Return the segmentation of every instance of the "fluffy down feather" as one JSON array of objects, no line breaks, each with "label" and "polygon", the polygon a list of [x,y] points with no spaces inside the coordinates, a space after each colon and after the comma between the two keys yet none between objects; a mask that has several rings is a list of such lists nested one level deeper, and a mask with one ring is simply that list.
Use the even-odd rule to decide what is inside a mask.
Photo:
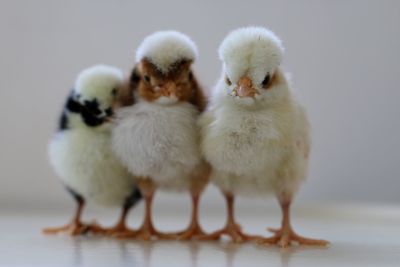
[{"label": "fluffy down feather", "polygon": [[162,73],[168,73],[173,64],[182,60],[194,61],[197,56],[197,48],[194,42],[187,36],[179,32],[173,31],[160,31],[146,37],[137,50],[136,55],[136,61],[139,62],[143,59],[147,59],[157,67]]},{"label": "fluffy down feather", "polygon": [[[100,124],[95,126],[86,124],[83,119],[82,114],[78,111],[72,112],[66,107],[63,115],[69,120],[69,127],[65,130],[58,132],[52,139],[49,145],[49,154],[50,162],[56,172],[64,184],[83,197],[87,200],[102,205],[122,205],[126,199],[132,192],[135,186],[134,179],[128,171],[117,159],[113,153],[111,147],[111,124],[105,121]],[[121,71],[113,67],[102,65],[97,65],[81,72],[76,81],[74,90],[75,94],[79,94],[79,100],[83,106],[85,100],[90,101],[96,100],[100,107],[108,108],[111,107],[113,100],[113,91],[121,86],[123,79]],[[97,116],[97,114],[92,114],[92,116]]]},{"label": "fluffy down feather", "polygon": [[178,191],[187,190],[191,182],[190,176],[202,165],[201,157],[198,145],[199,140],[198,129],[196,123],[198,112],[194,106],[188,103],[182,102],[172,105],[167,106],[145,101],[141,101],[132,106],[124,108],[118,111],[117,116],[117,124],[113,131],[112,140],[114,152],[135,176],[151,177],[156,184],[164,189]]},{"label": "fluffy down feather", "polygon": [[[280,40],[271,32],[263,28],[251,27],[233,31],[223,42],[219,51],[221,59],[224,63],[224,73],[214,89],[210,107],[199,119],[199,124],[201,128],[201,150],[206,160],[212,165],[213,169],[211,180],[223,190],[236,194],[257,195],[265,195],[271,192],[278,193],[282,191],[294,193],[306,176],[309,150],[309,124],[304,110],[294,98],[286,77],[279,68],[283,50]],[[235,87],[238,79],[243,76],[252,78],[253,86],[260,94],[254,99],[249,97],[240,98],[232,96],[230,92]],[[268,72],[274,76],[271,86],[267,89],[262,87],[261,82]],[[232,83],[225,83],[225,74],[229,77]]]},{"label": "fluffy down feather", "polygon": [[279,107],[270,109],[256,110],[238,108],[233,102],[228,101],[226,105],[217,102],[213,109],[209,110],[202,115],[199,120],[202,136],[201,150],[205,158],[214,168],[210,179],[223,190],[241,194],[264,194],[285,188],[293,192],[297,190],[300,182],[306,177],[309,148],[309,136],[308,123],[303,108],[290,97]]},{"label": "fluffy down feather", "polygon": [[83,128],[58,133],[51,141],[49,147],[49,151],[50,161],[55,171],[63,183],[89,201],[97,204],[109,206],[121,206],[131,193],[135,186],[133,177],[121,164],[112,152],[110,135]]},{"label": "fluffy down feather", "polygon": [[224,63],[225,70],[233,84],[236,83],[239,78],[248,71],[248,73],[255,83],[260,83],[264,78],[266,73],[271,72],[281,63],[283,51],[284,50],[280,40],[273,32],[261,27],[250,27],[246,28],[242,28],[232,31],[223,41],[219,48],[219,57]]},{"label": "fluffy down feather", "polygon": [[123,75],[122,71],[117,68],[111,66],[105,65],[96,65],[91,67],[84,70],[79,74],[75,83],[75,92],[80,95],[84,99],[90,100],[96,98],[100,104],[106,105],[110,105],[113,101],[113,97],[112,90],[116,90],[117,88],[121,86],[123,79]]}]

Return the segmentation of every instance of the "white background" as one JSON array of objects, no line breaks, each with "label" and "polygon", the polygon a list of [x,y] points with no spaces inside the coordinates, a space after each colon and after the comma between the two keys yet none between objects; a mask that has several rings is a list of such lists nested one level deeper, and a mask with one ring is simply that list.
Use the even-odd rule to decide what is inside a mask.
[{"label": "white background", "polygon": [[[1,124],[0,153],[0,208],[41,208],[70,207],[73,203],[56,178],[47,161],[47,143],[53,134],[64,99],[80,70],[97,63],[105,63],[118,66],[128,74],[133,64],[135,49],[144,37],[156,30],[175,29],[190,35],[198,45],[200,53],[195,69],[203,85],[210,90],[220,73],[221,66],[216,51],[220,42],[229,31],[241,26],[258,25],[269,27],[282,38],[286,49],[284,68],[291,73],[297,93],[307,108],[313,128],[313,148],[309,179],[300,192],[300,202],[400,202],[399,122],[400,76],[399,52],[400,46],[400,1],[394,1],[248,1],[150,1],[106,0],[78,1],[21,1],[1,0],[0,5],[0,120]],[[216,189],[209,189],[204,198],[205,203],[223,205]],[[182,200],[183,196],[163,196],[165,202]]]}]

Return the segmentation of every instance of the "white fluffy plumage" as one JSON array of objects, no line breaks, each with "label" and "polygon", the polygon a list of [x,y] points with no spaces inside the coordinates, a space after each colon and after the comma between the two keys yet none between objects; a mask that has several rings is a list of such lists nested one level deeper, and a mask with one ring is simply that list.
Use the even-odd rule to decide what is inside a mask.
[{"label": "white fluffy plumage", "polygon": [[91,100],[96,98],[99,101],[100,107],[104,108],[112,103],[113,97],[112,90],[117,90],[122,84],[123,78],[123,74],[121,70],[115,67],[106,65],[95,65],[84,70],[79,74],[75,82],[74,91],[81,96],[82,100]]},{"label": "white fluffy plumage", "polygon": [[[135,186],[134,180],[132,176],[114,155],[111,148],[111,128],[109,122],[105,122],[101,125],[95,126],[86,125],[79,113],[70,111],[66,109],[64,114],[68,120],[69,124],[67,129],[60,130],[52,139],[49,145],[49,152],[50,162],[63,184],[81,196],[87,201],[103,205],[122,205],[126,199],[132,192]],[[79,96],[80,101],[97,99],[100,109],[111,107],[113,99],[113,91],[121,86],[123,75],[119,69],[112,67],[103,65],[99,65],[87,69],[81,72],[77,79],[74,90]]]},{"label": "white fluffy plumage", "polygon": [[116,154],[135,176],[149,177],[155,182],[157,186],[169,190],[179,191],[187,190],[190,185],[192,173],[201,165],[201,157],[198,145],[199,139],[196,122],[198,114],[198,110],[193,105],[183,102],[168,106],[155,102],[148,102],[142,100],[132,106],[120,109],[117,114],[117,126],[114,128],[112,138],[113,148]]},{"label": "white fluffy plumage", "polygon": [[[265,195],[272,192],[279,193],[284,191],[290,194],[296,192],[300,183],[306,176],[309,150],[309,126],[305,112],[293,96],[289,83],[279,67],[282,58],[283,48],[279,39],[269,30],[257,27],[241,28],[230,33],[222,43],[219,50],[220,57],[223,62],[223,75],[214,89],[211,106],[200,118],[199,123],[201,127],[202,141],[201,147],[203,155],[213,168],[211,180],[224,191],[236,194],[259,195]],[[239,79],[244,76],[250,77],[253,87],[258,93],[255,98],[231,96],[231,93]],[[270,88],[264,89],[262,83],[268,73],[272,78],[272,84]],[[226,82],[226,77],[231,81]]]},{"label": "white fluffy plumage", "polygon": [[278,66],[281,62],[284,49],[280,40],[275,34],[267,29],[260,27],[249,27],[247,28],[243,28],[232,31],[223,41],[219,48],[219,57],[225,66],[225,70],[232,83],[236,83],[237,81],[245,71],[249,71],[249,76],[256,82],[260,83],[264,78],[266,73],[272,72],[274,67]]},{"label": "white fluffy plumage", "polygon": [[129,195],[131,194],[134,186],[134,181],[132,177],[116,158],[111,150],[110,136],[106,135],[86,129],[80,129],[57,133],[50,143],[49,148],[50,161],[55,171],[65,185],[88,201],[96,204],[108,206],[121,206]]},{"label": "white fluffy plumage", "polygon": [[185,60],[194,61],[198,54],[196,45],[188,36],[176,31],[160,31],[152,34],[145,38],[138,48],[136,54],[136,61],[139,62],[146,58],[156,66],[161,72],[166,73],[169,71],[173,64],[181,60]]}]

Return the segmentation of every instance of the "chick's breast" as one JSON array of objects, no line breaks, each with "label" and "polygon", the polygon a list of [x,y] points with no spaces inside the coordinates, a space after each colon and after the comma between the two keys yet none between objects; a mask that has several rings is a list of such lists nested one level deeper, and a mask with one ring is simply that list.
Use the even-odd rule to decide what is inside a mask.
[{"label": "chick's breast", "polygon": [[179,179],[183,176],[187,176],[201,161],[198,145],[198,133],[196,124],[197,110],[189,104],[184,103],[171,107],[164,107],[146,102],[142,102],[130,107],[121,109],[118,113],[118,122],[112,133],[113,149],[118,156],[126,165],[133,174],[140,176],[149,176],[156,181],[161,182],[171,179]]},{"label": "chick's breast", "polygon": [[202,129],[202,150],[206,159],[218,170],[232,173],[236,175],[245,176],[251,173],[263,173],[268,168],[273,165],[282,158],[282,152],[280,148],[281,137],[279,130],[267,114],[245,114],[231,110],[220,110],[214,114],[214,120],[209,120],[208,125],[203,125]]}]

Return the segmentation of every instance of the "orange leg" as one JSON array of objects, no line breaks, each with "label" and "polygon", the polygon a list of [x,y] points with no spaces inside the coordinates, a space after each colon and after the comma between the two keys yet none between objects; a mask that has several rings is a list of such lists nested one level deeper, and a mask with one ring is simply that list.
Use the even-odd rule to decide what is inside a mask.
[{"label": "orange leg", "polygon": [[[190,188],[190,192],[192,203],[192,207],[191,220],[189,225],[186,230],[174,235],[175,239],[181,240],[200,239],[200,238],[207,239],[207,234],[203,230],[200,224],[199,219],[199,203],[200,197],[202,193],[207,185],[209,181],[210,169],[208,165],[203,165],[200,171],[196,172],[192,178],[191,186]],[[217,237],[213,239],[218,239]]]},{"label": "orange leg", "polygon": [[148,241],[152,239],[152,237],[163,238],[169,238],[169,235],[158,232],[155,228],[153,224],[152,215],[152,205],[155,189],[153,182],[147,178],[138,180],[138,186],[144,198],[145,204],[145,211],[144,220],[139,230],[135,231],[130,230],[124,233],[120,233],[115,235],[116,237],[121,238],[131,238]]},{"label": "orange leg", "polygon": [[224,228],[208,235],[204,238],[201,238],[201,240],[207,239],[210,240],[215,239],[219,239],[223,235],[227,235],[231,238],[233,242],[238,243],[249,241],[255,241],[260,239],[260,236],[250,235],[243,233],[240,225],[236,223],[234,216],[234,198],[233,194],[229,193],[224,193],[226,199],[228,215],[227,218],[227,222]]},{"label": "orange leg", "polygon": [[133,230],[129,229],[126,223],[128,213],[131,207],[123,207],[120,217],[116,225],[110,228],[103,228],[99,226],[92,226],[90,230],[92,232],[96,234],[102,234],[111,236],[128,235],[134,234],[137,233]]},{"label": "orange leg", "polygon": [[87,233],[90,229],[90,225],[86,225],[81,222],[81,217],[83,209],[85,203],[83,199],[82,200],[81,198],[77,200],[78,202],[77,208],[75,213],[71,221],[71,222],[64,226],[59,227],[47,228],[43,229],[43,233],[46,234],[51,234],[66,233],[72,236],[80,235],[83,234]]},{"label": "orange leg", "polygon": [[[200,194],[195,192],[191,192],[192,206],[191,222],[190,223],[186,230],[183,231],[175,235],[174,235],[176,239],[180,240],[201,239],[208,239],[207,235],[203,230],[199,222],[199,202]],[[214,238],[211,239],[215,240],[219,238],[218,237]]]},{"label": "orange leg", "polygon": [[281,200],[280,203],[282,211],[282,224],[280,229],[268,229],[275,234],[272,237],[266,238],[261,238],[259,241],[260,244],[277,244],[282,247],[287,247],[291,245],[292,241],[299,243],[300,245],[319,246],[325,246],[329,244],[329,242],[324,240],[307,238],[299,235],[294,232],[291,226],[290,219],[290,211],[291,200]]}]

